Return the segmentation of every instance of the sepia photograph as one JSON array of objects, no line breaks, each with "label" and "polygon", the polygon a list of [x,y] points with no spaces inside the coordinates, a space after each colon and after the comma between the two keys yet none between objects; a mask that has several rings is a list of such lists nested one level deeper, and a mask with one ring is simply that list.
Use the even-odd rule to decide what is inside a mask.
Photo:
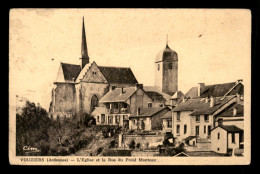
[{"label": "sepia photograph", "polygon": [[22,165],[210,165],[249,165],[251,160],[251,12],[247,9],[88,9],[28,9],[11,9],[9,16],[9,164]]}]

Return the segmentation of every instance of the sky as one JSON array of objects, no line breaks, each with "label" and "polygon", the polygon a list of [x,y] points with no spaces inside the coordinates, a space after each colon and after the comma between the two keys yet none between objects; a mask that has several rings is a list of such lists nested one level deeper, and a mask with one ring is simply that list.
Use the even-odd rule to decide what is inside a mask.
[{"label": "sky", "polygon": [[185,93],[192,87],[199,83],[214,84],[232,82],[242,78],[245,84],[251,83],[251,15],[249,10],[218,9],[12,9],[10,13],[9,48],[9,80],[10,96],[17,95],[24,97],[48,109],[51,99],[51,91],[61,62],[76,64],[80,64],[81,50],[82,18],[84,15],[88,50],[90,61],[95,61],[98,65],[105,66],[130,67],[139,82],[149,86],[154,84],[154,62],[158,53],[165,48],[167,35],[169,47],[178,53],[178,89]]}]

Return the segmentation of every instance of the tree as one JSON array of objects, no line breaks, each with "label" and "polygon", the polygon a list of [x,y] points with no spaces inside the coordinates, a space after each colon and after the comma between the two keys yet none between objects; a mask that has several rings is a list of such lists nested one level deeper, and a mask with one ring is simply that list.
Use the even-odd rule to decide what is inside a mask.
[{"label": "tree", "polygon": [[[36,106],[35,103],[28,101],[27,100],[25,105],[22,109],[22,112],[20,116],[20,114],[16,114],[16,138],[17,142],[16,147],[16,151],[17,155],[24,155],[23,148],[23,146],[30,146],[34,147],[36,145],[43,144],[47,147],[46,143],[42,143],[44,142],[48,142],[49,138],[48,131],[49,126],[50,127],[51,123],[50,119],[49,119],[47,111],[38,104]],[[40,148],[44,146],[41,146],[37,148]]]},{"label": "tree", "polygon": [[135,149],[135,142],[136,141],[132,140],[129,145],[129,148],[134,149]]}]

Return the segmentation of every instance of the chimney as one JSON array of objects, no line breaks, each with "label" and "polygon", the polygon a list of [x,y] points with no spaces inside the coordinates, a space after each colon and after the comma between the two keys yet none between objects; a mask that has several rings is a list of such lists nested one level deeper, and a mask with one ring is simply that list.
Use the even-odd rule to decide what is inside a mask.
[{"label": "chimney", "polygon": [[237,84],[241,82],[243,82],[243,79],[239,79],[236,81],[236,85]]},{"label": "chimney", "polygon": [[110,91],[113,91],[115,88],[115,86],[110,86]]},{"label": "chimney", "polygon": [[198,83],[198,97],[200,97],[202,89],[205,85],[205,83]]},{"label": "chimney", "polygon": [[224,125],[223,124],[223,119],[218,119],[218,126]]},{"label": "chimney", "polygon": [[124,92],[124,90],[122,86],[121,88],[121,94],[125,93]]},{"label": "chimney", "polygon": [[137,90],[139,88],[143,89],[143,84],[137,83],[135,85],[135,89]]},{"label": "chimney", "polygon": [[215,104],[215,99],[212,95],[210,98],[210,107],[213,107]]},{"label": "chimney", "polygon": [[236,116],[237,114],[237,108],[233,108],[233,116]]}]

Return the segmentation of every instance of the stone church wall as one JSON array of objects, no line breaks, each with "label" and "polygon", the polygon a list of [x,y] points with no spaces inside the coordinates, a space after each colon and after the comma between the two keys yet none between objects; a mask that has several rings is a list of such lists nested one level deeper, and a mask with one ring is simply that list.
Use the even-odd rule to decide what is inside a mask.
[{"label": "stone church wall", "polygon": [[86,83],[82,82],[81,85],[81,93],[80,91],[81,99],[81,103],[80,101],[81,107],[81,111],[83,115],[85,113],[90,114],[91,110],[91,99],[93,95],[96,95],[99,101],[109,90],[109,86],[108,84],[96,83]]},{"label": "stone church wall", "polygon": [[53,109],[51,113],[51,114],[54,119],[59,115],[60,117],[64,117],[66,114],[66,117],[71,117],[75,112],[75,88],[74,84],[64,83],[58,83],[54,89],[53,96],[52,104]]}]

